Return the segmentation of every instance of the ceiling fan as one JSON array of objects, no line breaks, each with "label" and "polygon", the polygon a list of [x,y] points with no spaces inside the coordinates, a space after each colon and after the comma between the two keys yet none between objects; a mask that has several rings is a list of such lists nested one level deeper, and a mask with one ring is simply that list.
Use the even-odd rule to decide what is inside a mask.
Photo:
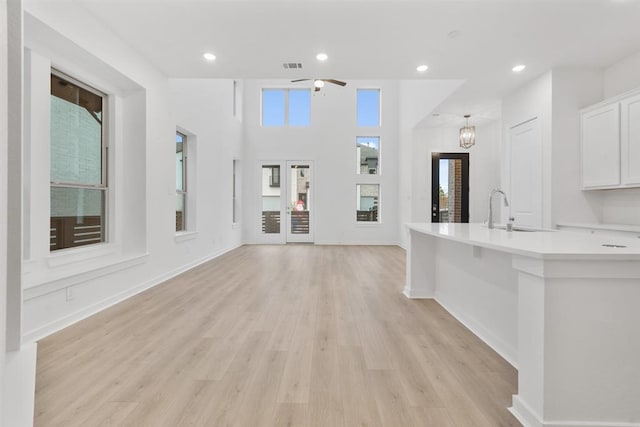
[{"label": "ceiling fan", "polygon": [[324,87],[325,82],[326,82],[338,85],[344,87],[347,83],[342,81],[333,79],[297,79],[295,80],[291,80],[292,83],[296,82],[307,81],[313,81],[315,89],[313,90],[316,92],[320,91],[322,87]]}]

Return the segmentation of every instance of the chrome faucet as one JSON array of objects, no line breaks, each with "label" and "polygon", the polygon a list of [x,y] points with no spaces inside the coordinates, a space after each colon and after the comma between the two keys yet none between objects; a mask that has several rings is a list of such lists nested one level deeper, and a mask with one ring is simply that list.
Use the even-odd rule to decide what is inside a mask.
[{"label": "chrome faucet", "polygon": [[489,195],[489,204],[488,215],[487,226],[489,229],[493,229],[494,227],[493,217],[492,200],[493,195],[496,193],[502,194],[502,195],[504,199],[504,206],[508,208],[509,205],[506,194],[501,190],[499,189],[492,189]]}]

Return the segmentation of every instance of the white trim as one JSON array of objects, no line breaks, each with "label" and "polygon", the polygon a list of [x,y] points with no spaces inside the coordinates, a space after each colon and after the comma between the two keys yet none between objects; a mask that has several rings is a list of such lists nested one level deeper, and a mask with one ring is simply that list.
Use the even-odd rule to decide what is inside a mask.
[{"label": "white trim", "polygon": [[544,427],[540,416],[533,411],[518,395],[512,395],[512,406],[508,408],[508,409],[520,423],[522,423],[524,427]]},{"label": "white trim", "polygon": [[414,299],[434,299],[434,297],[431,292],[427,292],[424,290],[418,290],[412,289],[406,286],[405,287],[402,292],[407,298]]},{"label": "white trim", "polygon": [[513,395],[512,406],[508,410],[513,414],[516,419],[526,427],[640,427],[640,422],[624,422],[602,421],[545,421],[541,420],[540,416],[533,411],[518,395]]},{"label": "white trim", "polygon": [[190,231],[186,230],[188,231],[181,231],[177,233],[176,233],[174,238],[176,243],[178,243],[190,240],[196,239],[198,236],[198,231]]},{"label": "white trim", "polygon": [[41,339],[110,307],[130,298],[146,290],[156,286],[172,278],[181,274],[206,262],[215,259],[243,245],[239,244],[204,257],[156,277],[85,308],[77,311],[67,316],[25,333],[23,336],[23,343],[35,342]]}]

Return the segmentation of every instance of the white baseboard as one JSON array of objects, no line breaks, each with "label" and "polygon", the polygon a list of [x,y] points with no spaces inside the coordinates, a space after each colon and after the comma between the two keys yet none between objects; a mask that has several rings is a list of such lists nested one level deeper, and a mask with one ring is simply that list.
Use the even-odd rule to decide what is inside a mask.
[{"label": "white baseboard", "polygon": [[540,416],[533,411],[518,395],[513,395],[512,406],[508,409],[518,420],[525,427],[640,427],[640,422],[621,422],[599,421],[543,421]]},{"label": "white baseboard", "polygon": [[174,277],[237,248],[243,245],[240,244],[217,252],[204,257],[163,274],[105,299],[47,324],[23,334],[23,343],[28,343],[35,342],[58,331],[93,315],[101,311],[153,287],[158,285]]},{"label": "white baseboard", "polygon": [[509,410],[519,422],[523,424],[524,427],[543,427],[543,424],[539,415],[534,412],[518,395],[513,395],[512,400],[512,405]]},{"label": "white baseboard", "polygon": [[435,300],[446,310],[479,338],[488,345],[517,370],[517,349],[511,346],[498,337],[489,330],[476,321],[462,314],[455,306],[444,301],[441,296],[436,293]]},{"label": "white baseboard", "polygon": [[425,291],[423,290],[419,290],[411,289],[407,287],[406,286],[403,290],[403,294],[408,298],[413,299],[433,299],[434,295],[430,292]]}]

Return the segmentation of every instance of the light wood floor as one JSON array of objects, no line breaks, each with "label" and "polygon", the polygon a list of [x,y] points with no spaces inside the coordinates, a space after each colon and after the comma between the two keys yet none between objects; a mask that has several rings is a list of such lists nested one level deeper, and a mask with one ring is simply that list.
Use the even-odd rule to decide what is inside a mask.
[{"label": "light wood floor", "polygon": [[35,426],[93,426],[102,425],[159,426],[356,426],[520,426],[506,409],[517,388],[517,372],[432,300],[408,300],[403,294],[405,254],[397,247],[287,245],[242,247],[45,339],[38,344]]}]

